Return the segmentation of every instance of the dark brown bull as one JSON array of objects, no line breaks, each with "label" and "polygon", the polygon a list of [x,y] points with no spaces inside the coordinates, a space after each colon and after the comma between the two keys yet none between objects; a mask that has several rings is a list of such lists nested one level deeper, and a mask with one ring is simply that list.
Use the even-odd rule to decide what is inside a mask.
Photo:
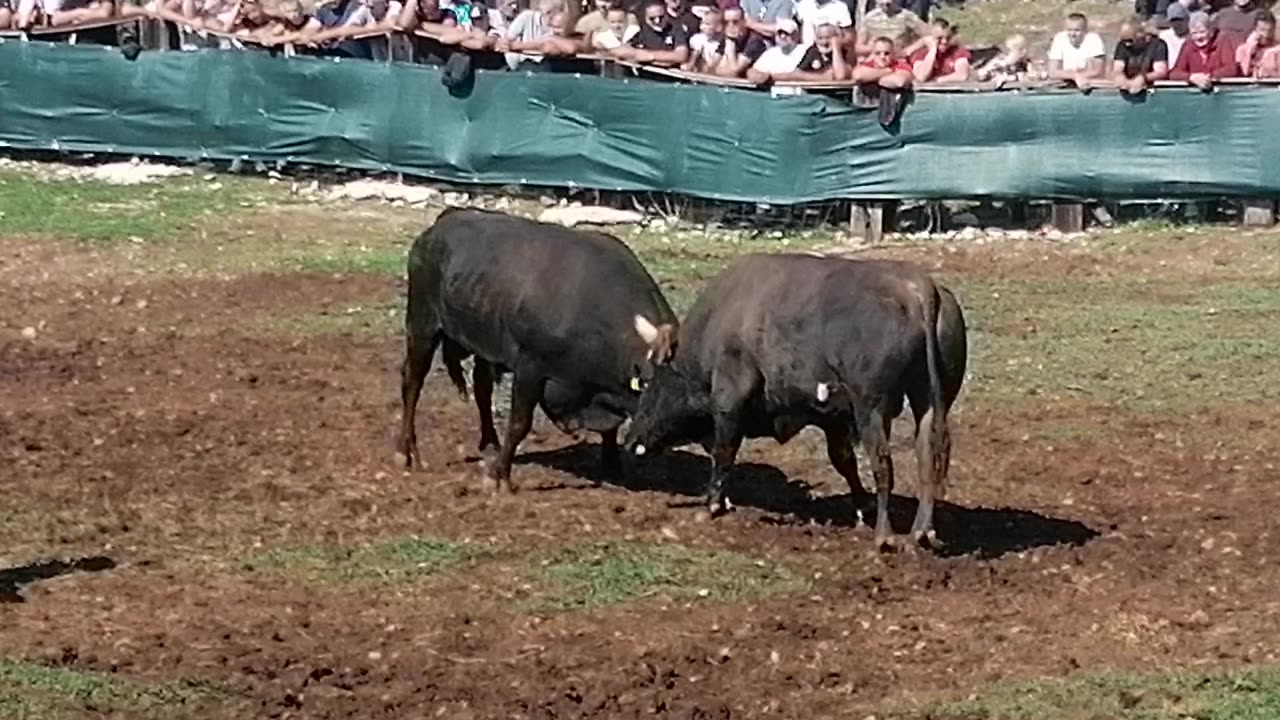
[{"label": "dark brown bull", "polygon": [[934,500],[942,496],[951,452],[947,414],[962,384],[967,348],[963,315],[953,296],[913,264],[887,261],[863,261],[789,254],[749,256],[734,263],[710,282],[680,326],[677,351],[669,362],[652,367],[626,442],[636,455],[675,445],[700,442],[712,455],[713,467],[706,500],[713,515],[721,510],[724,481],[744,438],[772,437],[784,444],[806,426],[817,426],[825,432],[829,459],[848,483],[858,509],[867,499],[858,478],[853,444],[860,440],[872,464],[876,487],[875,537],[880,548],[893,544],[887,510],[894,479],[889,442],[891,422],[909,401],[916,423],[916,450],[920,473],[918,510],[911,532],[917,543],[935,539],[932,530]]},{"label": "dark brown bull", "polygon": [[[602,434],[604,462],[608,471],[620,471],[617,429],[635,408],[639,392],[630,382],[648,356],[664,360],[673,351],[677,320],[658,287],[629,248],[612,236],[487,211],[449,209],[416,239],[409,253],[405,359],[402,368],[402,426],[396,447],[403,463],[411,468],[418,459],[414,419],[420,391],[438,347],[451,379],[463,396],[467,391],[461,361],[472,355],[475,359],[472,379],[480,423],[479,449],[487,455],[489,480],[510,491],[510,470],[516,447],[530,431],[534,409],[538,406],[564,432],[587,430]],[[505,373],[512,373],[511,406],[504,443],[500,444],[491,413],[493,384]],[[636,316],[651,318],[653,324],[635,324]]]}]

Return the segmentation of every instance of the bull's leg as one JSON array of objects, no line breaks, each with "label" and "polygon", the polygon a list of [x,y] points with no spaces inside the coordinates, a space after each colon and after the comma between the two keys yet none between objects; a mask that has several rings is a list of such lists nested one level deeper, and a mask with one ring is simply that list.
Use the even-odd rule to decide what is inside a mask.
[{"label": "bull's leg", "polygon": [[893,547],[893,533],[889,518],[889,506],[893,484],[893,469],[889,441],[889,426],[891,419],[883,408],[877,406],[865,414],[866,418],[860,418],[858,426],[862,436],[863,447],[871,462],[877,490],[876,517],[874,536],[877,547],[881,550]]},{"label": "bull's leg", "polygon": [[[935,497],[940,496],[943,478],[938,475],[945,472],[950,460],[950,447],[944,438],[936,438],[933,434],[933,410],[927,397],[921,397],[918,401],[913,396],[911,404],[915,423],[915,450],[918,467],[918,507],[911,531],[912,540],[917,543],[926,543],[936,546],[938,542],[933,526],[933,518]],[[935,445],[942,445],[936,449],[941,459],[941,468],[934,463]]]},{"label": "bull's leg", "polygon": [[493,368],[488,362],[476,357],[474,363],[472,374],[472,384],[480,421],[480,438],[478,449],[485,456],[490,449],[497,451],[501,447],[494,423],[492,401],[494,382]]},{"label": "bull's leg", "polygon": [[511,467],[517,447],[527,436],[532,426],[533,415],[542,394],[544,382],[541,378],[527,371],[516,369],[511,388],[511,407],[507,423],[505,443],[501,446],[496,464],[489,466],[488,479],[496,484],[496,489],[515,492],[510,480]]},{"label": "bull's leg", "polygon": [[719,413],[715,414],[715,438],[711,453],[712,457],[712,472],[705,500],[710,514],[714,517],[724,511],[724,486],[735,460],[743,439],[739,427],[736,413]]},{"label": "bull's leg", "polygon": [[833,466],[846,481],[849,487],[852,503],[855,510],[855,526],[864,519],[863,509],[867,507],[871,498],[861,484],[857,468],[857,462],[854,450],[854,434],[848,425],[836,425],[825,429],[828,456]]},{"label": "bull's leg", "polygon": [[416,408],[424,381],[430,370],[433,357],[441,339],[439,332],[434,331],[428,334],[409,333],[406,342],[406,354],[401,367],[402,423],[397,442],[397,461],[407,468],[411,469],[420,461],[416,442],[415,420]]},{"label": "bull's leg", "polygon": [[623,468],[618,439],[618,429],[601,432],[601,451],[602,471],[605,476],[616,479],[621,479],[623,472]]}]

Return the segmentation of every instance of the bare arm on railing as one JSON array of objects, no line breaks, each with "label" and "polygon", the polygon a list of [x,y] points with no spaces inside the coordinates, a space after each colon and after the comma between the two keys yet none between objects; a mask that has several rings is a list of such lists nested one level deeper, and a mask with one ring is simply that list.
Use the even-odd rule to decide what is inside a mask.
[{"label": "bare arm on railing", "polygon": [[107,20],[114,16],[115,12],[112,0],[94,0],[85,5],[74,9],[57,11],[49,14],[50,25],[54,27],[61,27]]}]

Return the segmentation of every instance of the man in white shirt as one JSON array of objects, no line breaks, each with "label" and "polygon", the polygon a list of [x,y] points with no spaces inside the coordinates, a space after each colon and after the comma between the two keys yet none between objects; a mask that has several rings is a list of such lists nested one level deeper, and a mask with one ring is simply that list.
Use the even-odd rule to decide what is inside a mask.
[{"label": "man in white shirt", "polygon": [[812,45],[816,40],[816,29],[823,25],[831,25],[839,28],[846,37],[846,46],[852,47],[852,41],[857,40],[853,35],[853,21],[847,4],[842,0],[799,0],[795,6],[795,14],[801,28],[800,42],[804,45]]},{"label": "man in white shirt", "polygon": [[1099,34],[1088,31],[1088,19],[1081,13],[1072,13],[1067,18],[1064,30],[1054,37],[1049,52],[1049,79],[1073,83],[1082,90],[1089,89],[1093,81],[1103,77],[1106,66],[1106,49]]},{"label": "man in white shirt", "polygon": [[763,85],[769,82],[773,76],[789,73],[796,71],[810,46],[798,42],[798,25],[790,18],[779,18],[776,22],[775,45],[764,52],[754,64],[747,71],[747,78],[758,85]]},{"label": "man in white shirt", "polygon": [[1175,1],[1170,4],[1166,11],[1166,18],[1170,26],[1159,33],[1159,38],[1165,41],[1168,51],[1168,62],[1171,67],[1175,63],[1189,32],[1189,24],[1190,12],[1184,3]]}]

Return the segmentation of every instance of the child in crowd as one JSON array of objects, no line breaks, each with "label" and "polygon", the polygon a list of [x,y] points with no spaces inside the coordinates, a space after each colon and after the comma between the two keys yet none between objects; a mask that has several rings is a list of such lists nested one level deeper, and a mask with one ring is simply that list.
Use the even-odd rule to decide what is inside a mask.
[{"label": "child in crowd", "polygon": [[722,10],[714,8],[706,11],[700,19],[700,32],[691,37],[689,43],[691,53],[689,59],[681,66],[685,71],[714,72],[724,54],[724,26]]},{"label": "child in crowd", "polygon": [[639,31],[638,25],[629,22],[629,13],[623,8],[611,8],[606,14],[607,28],[593,33],[590,37],[590,44],[592,49],[606,51],[614,49],[628,44]]},{"label": "child in crowd", "polygon": [[980,81],[994,80],[997,87],[1001,86],[1007,82],[1020,80],[1025,78],[1029,67],[1029,57],[1027,41],[1022,34],[1013,34],[1006,39],[1003,52],[982,65],[976,70],[976,78]]}]

